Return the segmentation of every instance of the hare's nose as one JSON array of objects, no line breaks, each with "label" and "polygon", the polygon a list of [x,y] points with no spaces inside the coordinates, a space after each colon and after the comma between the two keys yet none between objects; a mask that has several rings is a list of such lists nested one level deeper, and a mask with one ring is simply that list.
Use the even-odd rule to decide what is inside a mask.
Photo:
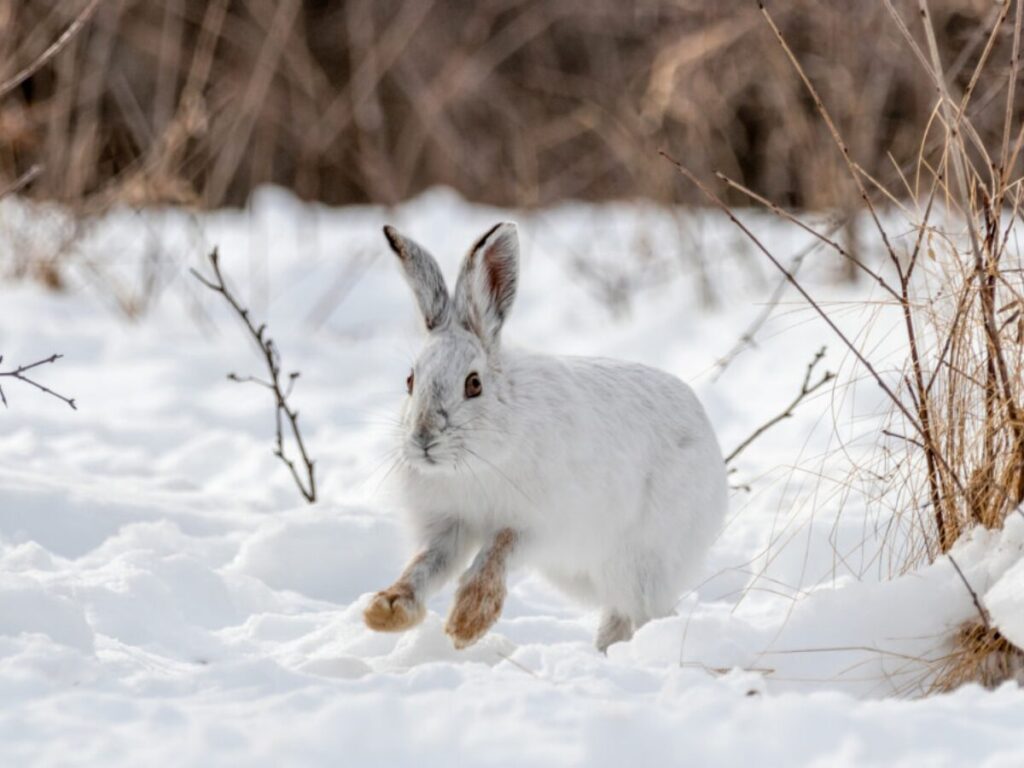
[{"label": "hare's nose", "polygon": [[425,425],[420,425],[413,435],[413,439],[421,448],[426,449],[433,441],[432,431]]}]

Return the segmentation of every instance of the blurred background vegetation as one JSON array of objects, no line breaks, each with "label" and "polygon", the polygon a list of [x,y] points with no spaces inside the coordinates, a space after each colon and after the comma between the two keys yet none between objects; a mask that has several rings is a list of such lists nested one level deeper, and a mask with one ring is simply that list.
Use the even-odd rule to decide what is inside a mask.
[{"label": "blurred background vegetation", "polygon": [[[821,118],[752,0],[589,0],[99,0],[86,27],[48,63],[0,99],[0,190],[33,171],[23,193],[64,202],[91,213],[116,202],[137,205],[184,203],[204,208],[244,204],[254,187],[274,182],[302,197],[332,204],[397,202],[436,184],[449,185],[473,201],[529,208],[568,199],[646,198],[665,202],[698,203],[700,196],[657,152],[665,148],[702,176],[719,170],[784,206],[851,211],[860,206],[857,192]],[[769,6],[864,171],[891,184],[900,180],[896,165],[915,162],[936,103],[935,90],[882,4],[873,0],[784,0]],[[35,61],[90,4],[89,0],[0,0],[0,83]],[[1001,6],[991,0],[936,0],[930,4],[951,85],[965,88]],[[989,67],[969,106],[968,118],[985,140],[1002,132],[1007,68]],[[993,60],[1010,62],[1011,25],[997,39]],[[917,2],[897,0],[896,6],[916,31]],[[733,192],[732,203],[750,202]]]}]

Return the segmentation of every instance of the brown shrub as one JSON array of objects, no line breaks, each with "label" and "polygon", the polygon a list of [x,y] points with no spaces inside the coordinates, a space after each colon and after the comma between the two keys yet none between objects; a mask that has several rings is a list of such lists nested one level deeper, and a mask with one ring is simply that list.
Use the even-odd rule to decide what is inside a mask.
[{"label": "brown shrub", "polygon": [[[86,30],[53,60],[0,102],[0,187],[38,162],[45,168],[30,188],[34,195],[72,202],[189,202],[207,206],[243,203],[254,186],[271,181],[327,203],[396,202],[434,184],[448,184],[472,200],[531,207],[567,198],[599,199],[633,197],[692,203],[699,199],[656,154],[663,147],[702,174],[718,169],[774,200],[797,207],[853,209],[860,202],[812,105],[750,0],[641,0],[635,3],[531,0],[281,0],[118,0],[102,4]],[[889,156],[912,157],[931,114],[934,91],[879,4],[831,0],[794,0],[770,4],[788,40],[822,94],[858,162],[872,175],[893,177]],[[0,4],[0,80],[29,63],[59,35],[86,1],[10,0]],[[959,87],[966,84],[999,6],[980,0],[942,0],[933,7],[943,59]],[[1005,80],[1005,69],[987,71],[968,115],[983,137],[1001,130],[1003,108],[992,95]],[[995,58],[1005,62],[1009,38],[1000,32]],[[913,2],[900,0],[899,9],[912,16]]]}]

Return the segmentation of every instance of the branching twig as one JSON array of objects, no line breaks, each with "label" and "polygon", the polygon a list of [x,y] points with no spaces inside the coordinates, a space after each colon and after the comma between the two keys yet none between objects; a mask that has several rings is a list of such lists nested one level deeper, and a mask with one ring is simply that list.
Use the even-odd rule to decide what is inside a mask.
[{"label": "branching twig", "polygon": [[[229,373],[228,378],[233,381],[255,383],[270,390],[275,398],[275,423],[276,433],[274,453],[288,468],[303,497],[310,503],[316,502],[315,462],[308,456],[298,423],[299,413],[286,402],[299,372],[282,373],[278,349],[266,332],[266,324],[254,325],[248,309],[243,306],[227,287],[220,268],[218,251],[214,248],[209,257],[214,277],[212,281],[193,269],[189,270],[205,286],[222,295],[242,321],[263,355],[269,375],[269,380]],[[304,469],[305,481],[296,464],[285,452],[284,427],[285,419],[297,447]]]},{"label": "branching twig", "polygon": [[[756,346],[755,338],[760,329],[769,319],[780,302],[785,291],[789,284],[785,277],[781,277],[776,284],[764,305],[756,316],[749,324],[730,349],[715,362],[715,369],[712,379],[716,380],[723,375],[728,366],[748,347]],[[787,272],[795,276],[801,267],[806,257],[822,246],[820,242],[815,241],[810,243],[792,257],[787,268]],[[842,223],[834,222],[831,232],[838,230]]]},{"label": "branching twig", "polygon": [[730,219],[751,242],[782,274],[850,352],[867,371],[893,404],[917,431],[921,433],[921,426],[918,420],[881,376],[875,367],[862,352],[838,326],[830,316],[795,277],[744,223],[739,220],[733,210],[716,194],[687,168],[664,151],[658,153],[674,165],[680,173],[693,183],[704,195]]},{"label": "branching twig", "polygon": [[967,579],[965,575],[951,554],[947,556],[968,591],[986,629],[990,629],[990,622],[988,613],[982,604],[976,592]]},{"label": "branching twig", "polygon": [[812,383],[811,380],[816,367],[825,355],[826,348],[822,347],[814,356],[807,366],[805,374],[800,390],[794,399],[788,404],[784,410],[758,427],[755,431],[738,445],[724,460],[727,464],[734,460],[737,456],[758,438],[772,427],[784,420],[792,417],[796,407],[807,397],[835,378],[835,373],[826,370],[816,382]]},{"label": "branching twig", "polygon": [[[23,382],[68,404],[73,410],[77,410],[75,399],[66,397],[50,389],[31,378],[27,377],[25,373],[40,366],[53,363],[64,356],[60,354],[54,354],[49,357],[29,364],[19,366],[11,371],[0,371],[0,377],[9,377]],[[1,386],[0,389],[0,401],[7,408],[7,398]],[[0,354],[0,365],[3,361],[3,356]]]},{"label": "branching twig", "polygon": [[828,235],[820,232],[797,217],[776,204],[720,171],[716,171],[715,176],[731,188],[736,190],[768,209],[778,217],[793,224],[826,245],[866,274],[884,290],[894,298],[898,300],[899,296],[893,288],[885,281],[883,277],[866,265],[852,253]]}]

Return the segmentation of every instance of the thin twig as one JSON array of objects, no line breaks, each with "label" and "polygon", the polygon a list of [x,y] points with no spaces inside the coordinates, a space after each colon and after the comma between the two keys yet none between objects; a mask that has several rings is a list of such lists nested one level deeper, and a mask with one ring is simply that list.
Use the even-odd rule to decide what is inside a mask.
[{"label": "thin twig", "polygon": [[990,629],[990,619],[977,594],[969,582],[958,564],[951,554],[947,556],[963,583],[968,591],[986,629]]},{"label": "thin twig", "polygon": [[[715,362],[715,371],[712,378],[716,380],[722,376],[728,367],[747,347],[756,346],[755,338],[760,329],[769,319],[778,305],[788,284],[786,277],[781,277],[776,283],[774,288],[756,317],[749,324],[730,349]],[[786,271],[795,276],[798,272],[807,256],[823,245],[817,241],[812,241],[792,257]],[[842,223],[834,223],[830,233],[837,231]]]},{"label": "thin twig", "polygon": [[[49,357],[29,364],[19,366],[11,371],[0,371],[0,377],[9,377],[23,382],[35,388],[60,400],[70,406],[73,410],[77,410],[75,399],[66,397],[50,389],[31,378],[27,377],[25,373],[40,366],[54,363],[64,356],[60,354],[54,354]],[[0,387],[0,400],[6,408],[8,403],[2,387]],[[0,365],[3,361],[3,356],[0,354]]]},{"label": "thin twig", "polygon": [[812,384],[811,380],[815,368],[825,356],[826,348],[822,347],[814,356],[807,366],[804,378],[799,391],[794,399],[778,414],[761,425],[735,448],[725,459],[726,464],[731,462],[754,441],[771,428],[784,420],[792,417],[794,411],[802,401],[826,384],[835,378],[835,373],[826,370],[819,380]]},{"label": "thin twig", "polygon": [[[227,287],[220,267],[218,251],[214,249],[209,256],[214,276],[212,281],[193,269],[189,269],[195,278],[208,288],[222,295],[242,321],[263,355],[270,379],[264,380],[251,376],[240,376],[234,373],[227,374],[230,380],[243,383],[250,382],[269,389],[273,394],[275,401],[275,425],[276,433],[274,453],[288,468],[302,496],[310,503],[316,502],[315,462],[309,457],[298,424],[299,412],[291,407],[287,400],[295,380],[300,376],[299,372],[289,372],[282,388],[282,372],[279,353],[276,344],[267,334],[267,324],[254,325],[248,309],[243,306]],[[288,456],[285,449],[284,430],[285,419],[298,450],[304,471],[300,473],[295,460]]]},{"label": "thin twig", "polygon": [[849,261],[866,274],[884,290],[898,300],[899,296],[891,285],[887,283],[882,276],[875,272],[848,250],[828,235],[820,232],[780,206],[723,173],[715,170],[715,176],[730,187],[740,192],[768,209],[778,217],[795,225],[835,251],[842,257]]},{"label": "thin twig", "polygon": [[898,258],[885,229],[862,181],[859,168],[852,158],[848,147],[818,92],[762,1],[758,0],[759,9],[812,99],[818,113],[825,124],[849,172],[851,178],[855,184],[887,252],[894,263],[898,264]]},{"label": "thin twig", "polygon": [[59,38],[46,49],[42,54],[21,70],[5,81],[0,84],[0,97],[1,99],[40,69],[68,45],[73,38],[82,30],[91,18],[101,0],[92,0],[78,15]]},{"label": "thin twig", "polygon": [[801,284],[747,226],[740,221],[730,207],[688,169],[665,152],[658,152],[669,161],[733,222],[754,245],[783,275],[846,347],[864,367],[889,399],[919,433],[922,429],[918,420],[884,380],[873,365]]},{"label": "thin twig", "polygon": [[[915,408],[920,418],[923,449],[925,454],[930,493],[941,551],[947,551],[952,542],[953,534],[948,528],[942,502],[947,496],[938,468],[939,461],[936,457],[941,454],[933,429],[929,395],[925,380],[910,297],[910,281],[918,261],[934,199],[936,187],[932,184],[926,208],[919,228],[916,242],[905,269],[897,267],[897,274],[900,284],[899,300],[902,312],[916,389]],[[908,390],[913,394],[914,390],[911,386]]]},{"label": "thin twig", "polygon": [[43,169],[42,164],[36,164],[31,166],[28,170],[12,182],[6,187],[0,190],[0,200],[8,195],[17,193],[31,183],[35,178],[39,176]]}]

